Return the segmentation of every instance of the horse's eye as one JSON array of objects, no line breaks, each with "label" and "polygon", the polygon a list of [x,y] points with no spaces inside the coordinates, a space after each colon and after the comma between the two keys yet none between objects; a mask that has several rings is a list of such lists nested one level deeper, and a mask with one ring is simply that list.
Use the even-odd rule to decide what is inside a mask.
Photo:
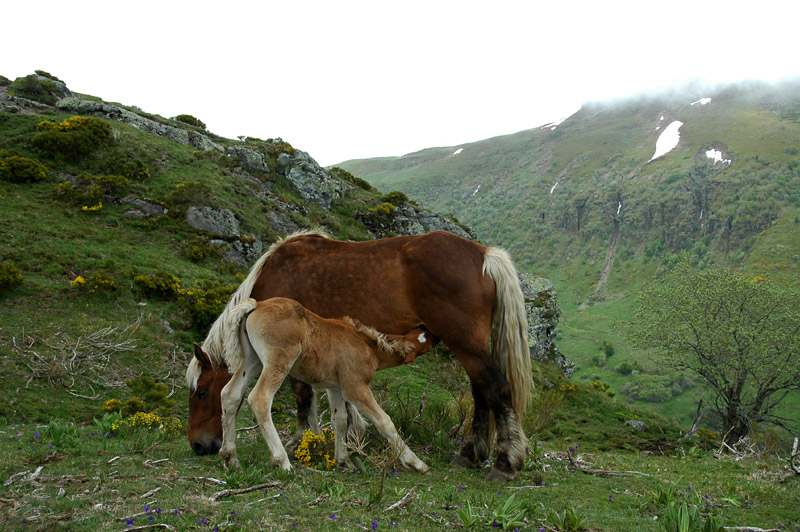
[{"label": "horse's eye", "polygon": [[205,399],[208,394],[208,390],[199,390],[197,394],[199,399],[201,399],[201,400]]}]

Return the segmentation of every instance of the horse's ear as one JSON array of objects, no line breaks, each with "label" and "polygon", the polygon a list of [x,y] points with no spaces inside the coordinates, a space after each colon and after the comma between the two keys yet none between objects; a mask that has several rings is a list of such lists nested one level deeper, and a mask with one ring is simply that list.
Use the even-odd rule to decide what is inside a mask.
[{"label": "horse's ear", "polygon": [[208,369],[212,367],[211,361],[208,356],[202,348],[198,343],[194,343],[194,355],[200,364],[202,369]]}]

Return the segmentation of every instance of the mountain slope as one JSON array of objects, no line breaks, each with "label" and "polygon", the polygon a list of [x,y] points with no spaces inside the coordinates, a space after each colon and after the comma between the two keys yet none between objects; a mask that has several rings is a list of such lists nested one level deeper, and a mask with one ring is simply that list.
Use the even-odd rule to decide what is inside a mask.
[{"label": "mountain slope", "polygon": [[[800,200],[800,81],[775,86],[753,83],[723,87],[711,92],[689,89],[664,96],[634,99],[612,104],[590,103],[561,123],[458,146],[433,148],[399,157],[348,161],[339,165],[383,190],[397,189],[427,206],[451,213],[474,228],[480,240],[509,249],[520,268],[554,280],[562,308],[560,349],[578,363],[577,377],[607,380],[618,393],[638,378],[613,371],[624,360],[635,362],[648,374],[664,373],[646,354],[632,350],[618,331],[632,313],[637,288],[669,264],[677,252],[688,251],[700,267],[713,263],[740,266],[753,275],[767,275],[795,286],[799,285],[800,241],[797,211]],[[664,413],[691,416],[691,400],[701,391],[692,388],[676,397],[653,405]],[[597,361],[605,343],[612,343],[616,352],[613,359]],[[663,155],[653,158],[661,135],[671,136]]]}]

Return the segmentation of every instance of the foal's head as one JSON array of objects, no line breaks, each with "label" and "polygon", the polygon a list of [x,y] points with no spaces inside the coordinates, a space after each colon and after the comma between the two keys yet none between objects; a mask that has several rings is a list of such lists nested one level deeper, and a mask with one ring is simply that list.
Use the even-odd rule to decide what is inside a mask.
[{"label": "foal's head", "polygon": [[398,364],[402,363],[409,364],[413,362],[417,356],[425,354],[438,344],[439,339],[431,334],[427,329],[420,327],[414,329],[402,335],[383,334],[351,318],[346,317],[344,321],[352,325],[356,332],[366,339],[369,346],[399,358]]},{"label": "foal's head", "polygon": [[231,377],[227,367],[223,364],[215,368],[208,356],[199,345],[194,344],[194,359],[190,365],[187,377],[190,392],[189,403],[188,438],[192,449],[199,455],[216,454],[220,450],[222,442],[221,405],[221,390],[227,384]]}]

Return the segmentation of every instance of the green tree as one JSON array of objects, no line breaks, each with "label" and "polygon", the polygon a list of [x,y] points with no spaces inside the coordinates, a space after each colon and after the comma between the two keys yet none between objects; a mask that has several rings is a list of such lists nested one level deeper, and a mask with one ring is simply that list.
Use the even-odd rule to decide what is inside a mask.
[{"label": "green tree", "polygon": [[796,431],[798,420],[782,418],[776,415],[775,408],[792,389],[800,389],[800,306],[797,295],[760,277],[752,279],[732,270],[713,267],[698,271],[685,260],[661,279],[646,286],[639,295],[638,305],[629,327],[629,334],[636,347],[655,349],[663,355],[667,364],[696,375],[707,385],[712,410],[718,415],[728,442],[735,442],[748,434],[752,423],[771,423]]}]

